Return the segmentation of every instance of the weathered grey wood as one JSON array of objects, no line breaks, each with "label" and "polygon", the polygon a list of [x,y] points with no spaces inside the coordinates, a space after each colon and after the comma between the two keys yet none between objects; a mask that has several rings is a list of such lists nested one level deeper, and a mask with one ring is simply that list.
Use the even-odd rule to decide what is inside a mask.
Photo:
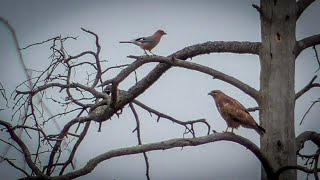
[{"label": "weathered grey wood", "polygon": [[[261,140],[261,149],[275,169],[288,165],[297,165],[296,153],[294,119],[295,94],[294,90],[295,58],[294,50],[296,41],[295,37],[296,19],[296,4],[295,0],[262,0],[261,3],[261,35],[262,45],[260,51],[261,70],[260,79],[261,96],[260,107],[260,118],[261,124],[266,130],[266,134]],[[295,169],[284,173],[280,176],[280,180],[293,180],[297,179]],[[266,179],[266,174],[262,170],[262,179]]]}]

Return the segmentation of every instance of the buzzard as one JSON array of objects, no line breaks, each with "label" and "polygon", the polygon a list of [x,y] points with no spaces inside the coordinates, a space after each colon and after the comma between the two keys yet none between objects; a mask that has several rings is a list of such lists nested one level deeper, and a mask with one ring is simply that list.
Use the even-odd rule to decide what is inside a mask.
[{"label": "buzzard", "polygon": [[265,132],[265,129],[258,125],[253,118],[242,104],[241,104],[236,100],[228,96],[221,91],[219,90],[213,90],[207,95],[211,95],[214,99],[218,110],[220,114],[226,122],[227,123],[227,127],[225,131],[227,132],[227,131],[230,126],[231,129],[232,134],[235,127],[237,129],[240,125],[246,128],[254,129],[258,134],[262,136]]}]

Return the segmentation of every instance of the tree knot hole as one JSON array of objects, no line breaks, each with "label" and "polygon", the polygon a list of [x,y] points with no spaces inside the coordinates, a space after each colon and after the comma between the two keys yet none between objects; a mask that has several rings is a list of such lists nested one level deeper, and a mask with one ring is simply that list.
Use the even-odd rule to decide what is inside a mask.
[{"label": "tree knot hole", "polygon": [[290,16],[288,15],[285,16],[285,21],[288,21]]},{"label": "tree knot hole", "polygon": [[281,41],[281,37],[280,33],[277,32],[276,37],[277,35],[277,40],[280,41]]},{"label": "tree knot hole", "polygon": [[280,140],[277,141],[277,146],[278,148],[282,148],[283,145],[282,144]]},{"label": "tree knot hole", "polygon": [[274,0],[274,6],[278,5],[277,4],[277,0]]}]

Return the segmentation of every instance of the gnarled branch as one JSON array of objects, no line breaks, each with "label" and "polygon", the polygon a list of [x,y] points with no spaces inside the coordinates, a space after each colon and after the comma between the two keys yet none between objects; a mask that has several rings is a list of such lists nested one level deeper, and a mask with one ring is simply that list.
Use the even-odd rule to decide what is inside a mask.
[{"label": "gnarled branch", "polygon": [[174,58],[170,58],[158,56],[151,56],[153,57],[145,56],[128,56],[129,58],[133,58],[138,60],[136,61],[142,61],[146,63],[153,62],[159,62],[169,64],[172,66],[182,67],[188,69],[198,71],[212,76],[217,79],[219,79],[232,85],[238,88],[253,98],[259,103],[260,99],[258,91],[248,85],[233,77],[227,75],[219,71],[213,69],[209,67],[195,63],[182,60]]},{"label": "gnarled branch", "polygon": [[312,131],[306,131],[300,134],[300,135],[296,137],[296,148],[298,153],[304,146],[304,144],[305,142],[310,140],[319,147],[320,147],[320,134]]},{"label": "gnarled branch", "polygon": [[296,2],[296,19],[298,19],[303,12],[308,8],[310,4],[311,4],[316,0],[300,0]]},{"label": "gnarled branch", "polygon": [[237,143],[243,146],[248,149],[259,159],[263,166],[269,178],[272,179],[274,173],[273,169],[268,161],[264,155],[256,145],[247,139],[237,135],[229,133],[216,133],[209,135],[196,138],[180,138],[154,143],[147,144],[131,147],[112,150],[102,154],[90,160],[84,167],[80,169],[66,174],[61,176],[53,177],[55,179],[71,179],[79,177],[89,173],[94,169],[95,169],[97,165],[106,160],[116,157],[135,154],[152,151],[158,150],[162,150],[171,149],[177,147],[196,146],[209,143],[220,141],[229,141]]}]

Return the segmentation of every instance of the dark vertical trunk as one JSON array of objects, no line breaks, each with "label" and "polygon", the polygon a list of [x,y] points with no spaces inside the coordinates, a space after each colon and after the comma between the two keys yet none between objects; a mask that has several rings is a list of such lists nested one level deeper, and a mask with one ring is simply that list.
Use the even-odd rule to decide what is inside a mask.
[{"label": "dark vertical trunk", "polygon": [[[262,45],[260,54],[261,68],[260,81],[261,95],[260,108],[261,106],[260,117],[260,121],[262,125],[266,130],[266,134],[261,141],[261,148],[275,169],[283,166],[296,164],[295,132],[294,123],[294,115],[295,97],[294,86],[295,60],[294,49],[296,40],[295,37],[296,14],[295,5],[295,0],[261,0],[261,13],[262,11],[261,23]],[[296,171],[292,170],[282,174],[280,177],[281,180],[296,180]],[[265,174],[262,169],[262,179],[266,179]]]}]

